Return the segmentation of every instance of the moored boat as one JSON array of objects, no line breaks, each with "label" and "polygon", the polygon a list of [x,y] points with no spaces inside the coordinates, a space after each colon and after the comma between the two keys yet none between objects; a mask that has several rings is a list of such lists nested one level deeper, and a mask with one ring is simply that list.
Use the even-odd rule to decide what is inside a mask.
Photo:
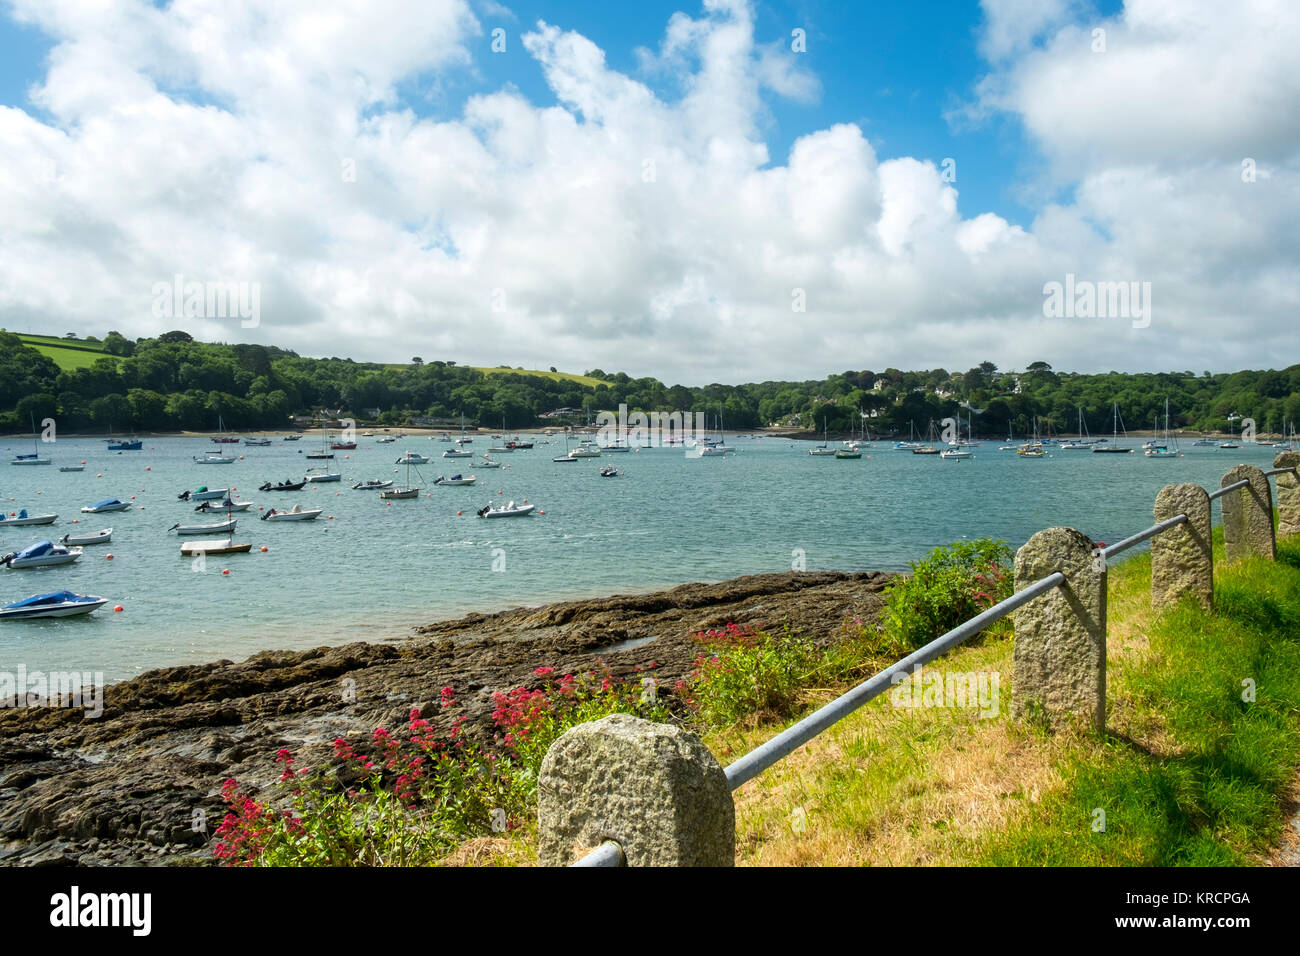
[{"label": "moored boat", "polygon": [[260,516],[261,520],[288,521],[307,521],[314,520],[322,513],[323,509],[304,509],[297,504],[287,511],[279,511],[273,508],[265,512]]},{"label": "moored boat", "polygon": [[474,485],[477,477],[473,475],[463,476],[459,474],[455,474],[449,477],[438,476],[432,483],[436,485],[461,486]]},{"label": "moored boat", "polygon": [[198,501],[224,499],[229,496],[230,488],[210,490],[204,485],[192,491],[187,490],[178,495],[178,499],[184,501]]},{"label": "moored boat", "polygon": [[128,510],[131,507],[129,503],[123,502],[118,499],[106,499],[91,505],[85,506],[80,509],[82,513],[103,513]]},{"label": "moored boat", "polygon": [[370,480],[362,481],[352,486],[352,490],[380,490],[388,488],[392,486],[393,480],[384,480],[372,479]]},{"label": "moored boat", "polygon": [[55,617],[68,617],[89,614],[107,602],[107,599],[98,596],[77,594],[65,590],[30,596],[25,599],[0,606],[0,619],[25,619]]},{"label": "moored boat", "polygon": [[478,511],[477,515],[482,518],[495,518],[520,517],[528,515],[535,509],[535,505],[527,504],[517,505],[513,500],[506,505],[496,508],[486,506]]},{"label": "moored boat", "polygon": [[52,524],[58,517],[57,513],[53,513],[37,515],[29,515],[24,507],[15,515],[6,515],[0,511],[0,527],[11,526],[31,526]]},{"label": "moored boat", "polygon": [[9,553],[0,558],[0,563],[14,570],[66,564],[75,562],[82,554],[82,549],[78,547],[70,548],[45,540],[29,546],[21,551]]},{"label": "moored boat", "polygon": [[93,533],[73,534],[65,534],[59,542],[66,546],[86,546],[111,542],[113,529],[110,527]]},{"label": "moored boat", "polygon": [[238,520],[232,518],[226,521],[211,524],[191,525],[176,524],[167,530],[174,530],[180,535],[192,535],[215,534],[233,532]]}]

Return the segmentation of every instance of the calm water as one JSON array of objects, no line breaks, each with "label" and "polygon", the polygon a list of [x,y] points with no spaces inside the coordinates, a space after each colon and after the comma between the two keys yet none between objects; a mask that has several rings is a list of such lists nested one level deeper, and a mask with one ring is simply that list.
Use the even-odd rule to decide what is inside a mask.
[{"label": "calm water", "polygon": [[[305,438],[268,447],[217,446],[205,439],[146,439],[143,451],[109,453],[101,440],[67,439],[40,448],[55,464],[34,469],[0,464],[0,502],[7,511],[58,512],[55,526],[0,529],[0,554],[74,531],[114,528],[112,544],[89,547],[75,565],[39,570],[0,570],[0,603],[59,588],[108,597],[111,603],[87,618],[0,622],[0,670],[99,670],[111,682],[160,666],[248,657],[259,650],[391,639],[435,619],[565,598],[650,590],[692,581],[790,569],[795,549],[803,549],[808,569],[901,569],[934,546],[965,537],[996,536],[1017,546],[1042,527],[1067,524],[1109,543],[1149,525],[1154,496],[1163,484],[1189,480],[1213,488],[1227,469],[1242,460],[1268,468],[1274,448],[1185,448],[1185,457],[1171,460],[1059,451],[1035,461],[984,443],[971,461],[954,462],[877,447],[857,461],[810,457],[807,442],[735,437],[738,455],[688,460],[680,449],[651,449],[558,465],[549,459],[564,452],[563,441],[499,457],[507,467],[490,471],[438,457],[449,445],[421,437],[384,445],[364,438],[329,464],[304,460],[320,441]],[[176,498],[179,491],[233,486],[254,508],[240,517],[235,540],[252,542],[252,553],[209,558],[202,573],[178,553],[182,539],[166,530],[179,521],[213,522]],[[408,448],[435,458],[411,477],[423,489],[419,499],[383,503],[376,493],[350,490],[359,479],[406,477],[394,460]],[[258,493],[262,481],[301,477],[309,465],[332,464],[344,482],[309,486],[301,493]],[[285,508],[297,503],[326,509],[317,522],[274,523],[257,520],[256,506]],[[546,515],[486,522],[475,510],[510,499],[534,502]],[[125,513],[83,515],[79,507],[111,496],[134,502]],[[244,458],[225,466],[199,466],[191,458],[220,447]],[[435,475],[477,474],[474,487],[433,487]],[[0,441],[5,460],[32,450],[30,441]],[[599,478],[602,463],[626,470],[624,478]],[[84,473],[60,473],[57,466],[85,460]],[[480,455],[491,442],[479,435],[474,446]]]}]

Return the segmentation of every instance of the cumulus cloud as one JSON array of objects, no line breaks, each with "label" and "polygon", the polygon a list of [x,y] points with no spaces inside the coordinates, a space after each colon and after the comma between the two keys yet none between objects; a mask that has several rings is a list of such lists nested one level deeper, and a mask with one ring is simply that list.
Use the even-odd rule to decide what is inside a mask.
[{"label": "cumulus cloud", "polygon": [[[816,100],[820,80],[755,29],[752,7],[741,0],[708,0],[696,14],[675,13],[633,77],[612,69],[600,47],[562,24],[532,23],[509,55],[529,57],[557,101],[539,106],[512,88],[470,95],[451,112],[417,115],[399,92],[413,82],[436,84],[472,68],[487,31],[464,0],[260,4],[243,0],[180,0],[162,9],[143,1],[20,0],[13,14],[56,39],[47,73],[32,91],[32,109],[0,107],[0,325],[148,335],[181,325],[201,338],[262,341],[303,351],[385,361],[417,354],[471,363],[618,369],[688,382],[815,377],[844,367],[1014,365],[1041,358],[1076,368],[1193,368],[1277,364],[1253,339],[1289,328],[1297,232],[1296,74],[1280,58],[1299,38],[1291,8],[1259,2],[1254,17],[1221,13],[1212,4],[1142,0],[1106,21],[1106,53],[1090,52],[1092,22],[1085,7],[988,0],[980,45],[990,69],[974,89],[973,112],[1015,117],[1074,198],[1045,206],[1023,230],[988,210],[961,210],[957,186],[927,157],[879,157],[858,126],[843,122],[798,138],[787,157],[772,157],[763,137],[773,99]],[[1156,306],[1150,328],[1044,319],[1042,285],[1070,273],[1100,281],[1151,280]],[[246,331],[230,320],[153,316],[150,289],[177,276],[262,283],[262,327]],[[1255,182],[1242,182],[1242,157],[1255,157]]]}]

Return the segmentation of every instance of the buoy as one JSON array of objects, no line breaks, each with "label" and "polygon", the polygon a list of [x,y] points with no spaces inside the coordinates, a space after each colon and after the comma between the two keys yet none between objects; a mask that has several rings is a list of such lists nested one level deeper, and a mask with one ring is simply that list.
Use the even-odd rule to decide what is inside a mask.
[{"label": "buoy", "polygon": [[106,554],[106,560],[112,560],[115,556],[111,553]]},{"label": "buoy", "polygon": [[266,553],[269,549],[265,546],[261,546],[260,550],[262,553]]},{"label": "buoy", "polygon": [[131,500],[135,500],[137,496],[133,495],[131,496]]},{"label": "buoy", "polygon": [[151,471],[151,467],[146,467],[146,469],[144,470],[148,471],[146,472]]},{"label": "buoy", "polygon": [[385,502],[386,506],[392,507],[391,506],[391,502]]},{"label": "buoy", "polygon": [[79,523],[79,519],[73,519],[72,523],[77,524],[75,523]]},{"label": "buoy", "polygon": [[539,514],[544,515],[547,513],[543,510],[544,511],[539,511]]},{"label": "buoy", "polygon": [[229,575],[230,573],[229,569],[223,569],[222,574],[225,575]]},{"label": "buoy", "polygon": [[96,475],[97,478],[101,478],[103,477],[102,473]]},{"label": "buoy", "polygon": [[463,514],[463,512],[458,510],[456,513],[459,516]]},{"label": "buoy", "polygon": [[114,612],[123,612],[123,608],[121,604],[117,605],[113,608]]},{"label": "buoy", "polygon": [[329,515],[328,518],[328,520],[333,520],[334,518],[334,516],[333,515]]}]

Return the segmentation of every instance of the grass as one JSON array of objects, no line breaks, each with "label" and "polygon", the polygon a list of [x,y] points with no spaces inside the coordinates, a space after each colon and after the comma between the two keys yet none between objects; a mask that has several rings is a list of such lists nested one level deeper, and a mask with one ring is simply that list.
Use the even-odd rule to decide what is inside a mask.
[{"label": "grass", "polygon": [[573,373],[555,372],[544,370],[535,370],[506,368],[472,367],[476,370],[489,375],[496,374],[515,374],[537,376],[555,381],[570,381],[591,388],[610,383],[601,379]]},{"label": "grass", "polygon": [[[91,343],[76,339],[71,339],[22,333],[14,333],[29,347],[33,348],[54,361],[61,371],[71,371],[81,368],[88,368],[101,358],[117,358],[101,351],[99,343]],[[95,351],[83,351],[88,348]]]},{"label": "grass", "polygon": [[[1000,676],[1001,705],[997,718],[981,719],[974,708],[894,708],[887,693],[736,792],[738,863],[757,865],[1243,865],[1264,863],[1286,823],[1288,793],[1300,762],[1300,542],[1282,540],[1276,562],[1255,560],[1216,570],[1216,610],[1208,615],[1190,604],[1155,614],[1149,604],[1150,557],[1142,555],[1112,568],[1109,581],[1108,732],[1104,737],[1084,732],[1050,735],[1007,718],[1013,668],[1010,636],[959,649],[933,665],[946,671],[979,671]],[[782,729],[776,725],[716,732],[705,740],[724,765]],[[1243,679],[1254,680],[1255,702],[1242,701]]]}]

